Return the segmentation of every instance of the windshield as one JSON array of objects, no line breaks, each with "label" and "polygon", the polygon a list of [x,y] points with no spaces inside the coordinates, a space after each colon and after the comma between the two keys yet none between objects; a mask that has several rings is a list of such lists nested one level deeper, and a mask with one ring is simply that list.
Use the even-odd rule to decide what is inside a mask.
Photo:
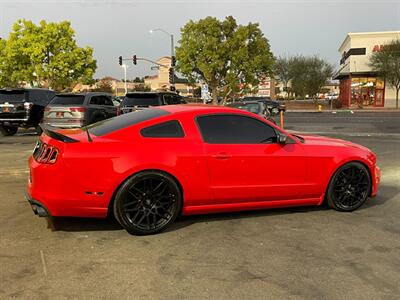
[{"label": "windshield", "polygon": [[84,101],[85,97],[84,95],[57,95],[51,100],[50,104],[53,105],[53,104],[60,105],[82,105]]},{"label": "windshield", "polygon": [[257,114],[261,113],[260,105],[257,103],[233,103],[228,106],[244,110]]},{"label": "windshield", "polygon": [[139,111],[123,114],[116,117],[111,118],[86,126],[81,129],[86,130],[93,134],[97,136],[102,136],[138,123],[156,118],[162,116],[170,114],[170,113],[164,110],[159,109],[155,108],[150,108]]},{"label": "windshield", "polygon": [[159,96],[158,94],[128,94],[123,101],[122,107],[123,106],[156,106],[160,105]]},{"label": "windshield", "polygon": [[26,101],[26,96],[25,91],[19,90],[13,90],[9,91],[5,90],[0,90],[0,100],[2,103],[7,102],[23,102],[25,99]]}]

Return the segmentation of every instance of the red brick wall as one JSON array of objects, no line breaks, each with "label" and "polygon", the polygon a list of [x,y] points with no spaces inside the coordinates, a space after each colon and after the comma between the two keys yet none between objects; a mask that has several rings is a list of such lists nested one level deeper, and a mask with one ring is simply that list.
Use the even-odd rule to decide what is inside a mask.
[{"label": "red brick wall", "polygon": [[340,80],[340,86],[339,99],[341,100],[343,107],[349,107],[351,103],[351,77],[347,77]]}]

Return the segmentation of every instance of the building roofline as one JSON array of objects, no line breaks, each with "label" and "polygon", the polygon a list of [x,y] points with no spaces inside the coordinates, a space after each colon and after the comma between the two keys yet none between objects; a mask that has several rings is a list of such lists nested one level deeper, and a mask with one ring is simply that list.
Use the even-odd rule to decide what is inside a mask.
[{"label": "building roofline", "polygon": [[340,50],[346,42],[351,36],[361,36],[372,35],[370,36],[377,35],[388,35],[395,34],[399,35],[399,39],[400,37],[400,31],[378,31],[374,32],[351,32],[347,33],[346,37],[338,49],[339,53],[340,51]]}]

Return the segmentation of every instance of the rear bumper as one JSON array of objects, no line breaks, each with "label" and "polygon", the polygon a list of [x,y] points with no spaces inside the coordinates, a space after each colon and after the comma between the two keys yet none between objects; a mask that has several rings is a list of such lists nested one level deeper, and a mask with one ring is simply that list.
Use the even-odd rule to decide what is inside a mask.
[{"label": "rear bumper", "polygon": [[36,200],[32,198],[28,192],[25,192],[25,197],[31,206],[32,209],[35,215],[37,215],[40,217],[48,217],[52,215],[49,212],[49,211],[45,205]]},{"label": "rear bumper", "polygon": [[45,120],[42,122],[46,125],[49,125],[54,127],[63,128],[80,128],[84,126],[85,126],[85,121],[82,119],[72,119],[68,120]]},{"label": "rear bumper", "polygon": [[104,190],[104,194],[100,195],[86,192],[92,190],[92,187],[82,183],[73,178],[74,174],[63,165],[62,160],[59,158],[55,164],[46,164],[38,163],[31,155],[29,162],[30,175],[26,187],[26,197],[36,215],[43,216],[64,217],[106,217],[111,193]]}]

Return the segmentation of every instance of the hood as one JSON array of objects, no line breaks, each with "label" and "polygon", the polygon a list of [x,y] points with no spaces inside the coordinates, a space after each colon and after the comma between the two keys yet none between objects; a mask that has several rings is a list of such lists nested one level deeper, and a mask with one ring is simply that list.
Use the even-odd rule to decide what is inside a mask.
[{"label": "hood", "polygon": [[316,145],[333,146],[351,147],[366,151],[371,152],[371,150],[361,145],[353,143],[352,142],[340,139],[327,137],[323,136],[314,135],[310,135],[296,134],[304,139],[304,144],[312,145]]}]

